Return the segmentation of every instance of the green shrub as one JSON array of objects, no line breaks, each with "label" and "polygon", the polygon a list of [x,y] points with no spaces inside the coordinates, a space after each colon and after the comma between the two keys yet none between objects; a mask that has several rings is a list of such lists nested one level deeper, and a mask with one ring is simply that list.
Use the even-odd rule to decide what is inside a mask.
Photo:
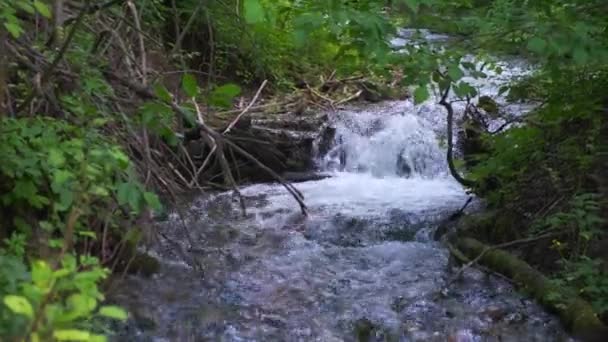
[{"label": "green shrub", "polygon": [[121,149],[99,133],[97,127],[102,121],[93,120],[87,126],[77,127],[61,120],[46,118],[31,118],[11,119],[5,118],[0,121],[0,136],[4,137],[0,149],[0,218],[4,225],[0,229],[0,294],[0,335],[17,340],[47,341],[53,340],[101,341],[104,337],[89,332],[85,323],[97,315],[125,318],[124,312],[114,307],[98,307],[104,298],[98,287],[110,272],[101,265],[108,262],[117,242],[110,239],[124,239],[141,212],[149,207],[158,209],[160,205],[157,196],[145,191],[135,177],[129,159]]}]

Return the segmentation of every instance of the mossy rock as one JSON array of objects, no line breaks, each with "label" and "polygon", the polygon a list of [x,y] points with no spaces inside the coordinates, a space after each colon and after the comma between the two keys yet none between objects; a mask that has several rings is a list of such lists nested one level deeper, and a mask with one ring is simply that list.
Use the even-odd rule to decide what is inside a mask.
[{"label": "mossy rock", "polygon": [[518,216],[508,211],[489,210],[484,212],[465,216],[458,222],[457,229],[460,235],[471,236],[484,240],[498,243],[506,241],[510,241],[521,237],[522,230],[519,229]]},{"label": "mossy rock", "polygon": [[499,111],[499,106],[497,102],[490,97],[488,96],[481,96],[479,99],[478,103],[478,107],[482,109],[489,115],[494,118],[498,117]]},{"label": "mossy rock", "polygon": [[[543,274],[521,259],[506,251],[499,249],[492,249],[477,240],[469,238],[459,238],[456,243],[456,247],[470,259],[480,258],[479,263],[511,279],[515,285],[532,296],[548,309],[557,313],[566,327],[573,333],[580,336],[588,335],[593,336],[598,332],[607,333],[608,329],[599,319],[591,305],[580,297],[570,288],[558,286]],[[586,341],[592,339],[582,339]]]},{"label": "mossy rock", "polygon": [[137,253],[129,266],[128,273],[139,274],[148,277],[158,273],[161,267],[160,262],[156,258],[144,253]]},{"label": "mossy rock", "polygon": [[131,274],[139,274],[148,277],[159,272],[160,270],[160,262],[154,257],[142,252],[137,251],[136,244],[134,241],[127,241],[122,251],[118,256],[119,262],[117,263],[115,271],[122,272],[128,267],[127,272]]}]

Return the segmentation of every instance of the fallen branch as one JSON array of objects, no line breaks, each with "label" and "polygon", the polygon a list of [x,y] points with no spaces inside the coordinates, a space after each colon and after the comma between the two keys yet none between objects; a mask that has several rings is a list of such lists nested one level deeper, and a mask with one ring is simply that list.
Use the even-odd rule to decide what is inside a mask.
[{"label": "fallen branch", "polygon": [[564,233],[562,232],[554,232],[538,236],[515,240],[508,242],[492,246],[486,246],[483,251],[460,268],[459,270],[452,278],[448,283],[448,286],[461,276],[464,271],[476,264],[489,252],[493,250],[510,247],[518,245],[526,244],[558,236]]},{"label": "fallen branch", "polygon": [[[514,281],[517,286],[526,290],[544,306],[558,313],[565,326],[575,335],[584,335],[600,331],[605,333],[608,328],[600,321],[590,304],[581,298],[573,291],[557,286],[544,275],[522,260],[495,246],[491,248],[472,238],[461,238],[456,241],[456,246],[466,257],[472,257],[482,264]],[[503,247],[519,243],[528,242],[535,238],[525,239],[502,244]]]},{"label": "fallen branch", "polygon": [[[286,188],[286,189],[294,198],[298,203],[302,212],[302,214],[307,215],[307,208],[303,200],[303,195],[292,185],[286,181],[279,175],[271,169],[262,163],[253,156],[243,149],[203,123],[199,122],[198,126],[201,131],[201,135],[213,138],[218,146],[220,141],[224,142],[244,157],[255,164],[270,175]],[[186,113],[173,101],[170,105],[175,112],[182,117],[186,117]],[[217,154],[221,149],[219,146],[216,152]]]},{"label": "fallen branch", "polygon": [[[224,136],[211,128],[204,122],[202,116],[199,111],[198,127],[201,132],[201,136],[206,136],[215,140],[217,146],[219,141],[224,142],[238,153],[259,167],[280,183],[292,196],[296,200],[300,207],[302,214],[308,215],[307,208],[304,202],[302,193],[293,186],[274,171],[265,165],[252,155],[236,144],[232,142]],[[160,99],[146,87],[130,81],[110,72],[105,72],[106,77],[110,78],[131,89],[144,98],[151,99]],[[183,110],[177,103],[171,101],[170,105],[174,112],[183,118],[187,118],[187,114]],[[220,148],[218,147],[214,153],[219,153]]]},{"label": "fallen branch", "polygon": [[336,104],[336,105],[340,105],[351,101],[356,99],[360,97],[363,92],[364,91],[360,90],[354,94],[343,99],[338,101]]},{"label": "fallen branch", "polygon": [[259,88],[251,102],[247,105],[228,126],[224,131],[223,133],[224,135],[230,132],[231,130],[241,118],[242,116],[248,112],[255,103],[263,90],[267,83],[267,80],[264,80]]},{"label": "fallen branch", "polygon": [[307,216],[308,214],[307,208],[303,200],[304,198],[301,192],[275,172],[271,169],[262,163],[253,156],[229,140],[226,140],[226,143],[236,150],[240,154],[249,160],[253,162],[259,167],[268,173],[274,178],[282,185],[286,188],[286,189],[298,203],[300,207],[301,211],[303,215]]}]

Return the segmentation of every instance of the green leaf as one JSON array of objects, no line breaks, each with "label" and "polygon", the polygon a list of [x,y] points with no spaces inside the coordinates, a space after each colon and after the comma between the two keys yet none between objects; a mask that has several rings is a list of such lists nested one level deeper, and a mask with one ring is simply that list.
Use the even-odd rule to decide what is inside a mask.
[{"label": "green leaf", "polygon": [[209,102],[211,105],[223,108],[228,108],[232,106],[232,102],[235,97],[241,93],[241,89],[238,85],[234,84],[225,84],[225,85],[215,88],[210,95]]},{"label": "green leaf", "polygon": [[244,11],[245,21],[250,24],[258,23],[263,21],[264,19],[265,12],[259,0],[244,0]]},{"label": "green leaf", "polygon": [[97,301],[94,297],[78,293],[70,296],[67,301],[72,312],[67,317],[73,319],[81,317],[86,317],[91,314],[97,305]]},{"label": "green leaf", "polygon": [[104,306],[99,309],[99,314],[106,317],[113,318],[119,320],[126,320],[128,317],[128,313],[127,315],[126,311],[119,307],[115,306]]},{"label": "green leaf", "polygon": [[531,51],[538,54],[542,54],[547,46],[547,42],[543,39],[539,37],[534,37],[529,40],[527,44],[527,48]]},{"label": "green leaf", "polygon": [[91,334],[90,338],[89,338],[88,342],[107,342],[107,337],[102,335]]},{"label": "green leaf", "polygon": [[504,94],[510,90],[510,87],[508,86],[501,86],[499,89],[498,96],[500,96]]},{"label": "green leaf", "polygon": [[585,48],[578,46],[580,47],[576,47],[572,53],[573,58],[574,62],[578,65],[585,65],[588,60],[588,54]]},{"label": "green leaf", "polygon": [[166,102],[172,102],[173,98],[173,97],[169,91],[161,84],[156,84],[154,88],[155,95],[162,100]]},{"label": "green leaf", "polygon": [[118,201],[120,205],[124,205],[128,204],[134,212],[139,212],[141,208],[141,193],[138,187],[133,184],[128,182],[124,182],[119,185],[117,191],[117,195]]},{"label": "green leaf", "polygon": [[64,153],[60,150],[55,148],[53,148],[49,151],[48,156],[48,160],[50,165],[55,167],[59,167],[63,165],[64,165],[65,161]]},{"label": "green leaf", "polygon": [[19,38],[21,34],[23,31],[22,27],[19,24],[15,23],[4,23],[5,28],[6,28],[11,35],[15,38]]},{"label": "green leaf", "polygon": [[13,295],[8,295],[4,297],[4,302],[7,307],[12,311],[17,314],[23,315],[31,319],[35,315],[32,307],[28,300],[25,297]]},{"label": "green leaf", "polygon": [[95,232],[91,231],[79,231],[76,233],[80,236],[83,236],[88,237],[94,240],[97,240],[97,236]]},{"label": "green leaf", "polygon": [[21,9],[29,14],[34,15],[35,13],[35,8],[30,3],[22,1],[17,1],[16,4]]},{"label": "green leaf", "polygon": [[64,330],[56,330],[53,332],[53,336],[56,340],[61,341],[89,341],[91,337],[91,333],[87,331],[74,329],[66,329]]},{"label": "green leaf", "polygon": [[42,289],[47,289],[53,277],[53,271],[47,263],[43,261],[34,261],[32,266],[31,274],[33,283],[38,287]]},{"label": "green leaf", "polygon": [[146,203],[154,210],[158,211],[162,209],[162,206],[158,197],[155,193],[149,192],[144,192],[143,196]]},{"label": "green leaf", "polygon": [[33,5],[36,9],[38,13],[47,18],[51,18],[51,12],[47,5],[41,1],[37,0],[35,0]]},{"label": "green leaf", "polygon": [[454,91],[457,96],[462,98],[467,97],[475,97],[477,94],[477,90],[469,84],[465,82],[460,82],[459,84],[454,86]]},{"label": "green leaf", "polygon": [[463,77],[465,75],[464,74],[458,65],[450,65],[452,66],[448,67],[448,74],[452,80],[453,81],[457,81]]},{"label": "green leaf", "polygon": [[420,5],[420,0],[404,0],[404,1],[409,8],[415,13],[417,13]]},{"label": "green leaf", "polygon": [[189,74],[184,74],[183,78],[182,79],[182,88],[186,93],[189,97],[194,98],[198,93],[198,86],[196,78],[193,75]]},{"label": "green leaf", "polygon": [[430,95],[428,89],[426,85],[422,86],[419,86],[414,92],[414,100],[415,104],[419,104],[425,101],[429,98]]}]

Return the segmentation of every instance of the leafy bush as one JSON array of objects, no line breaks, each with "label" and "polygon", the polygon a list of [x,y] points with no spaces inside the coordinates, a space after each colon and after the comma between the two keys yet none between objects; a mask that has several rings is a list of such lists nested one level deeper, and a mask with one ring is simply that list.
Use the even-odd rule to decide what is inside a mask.
[{"label": "leafy bush", "polygon": [[[93,120],[89,126],[77,127],[61,120],[46,118],[31,118],[13,119],[5,118],[0,121],[0,134],[3,138],[0,150],[3,159],[0,165],[0,214],[3,225],[0,229],[0,237],[4,237],[0,249],[0,297],[2,301],[0,312],[0,335],[35,341],[60,340],[99,341],[104,337],[89,332],[84,324],[96,315],[100,315],[123,319],[126,315],[120,309],[112,307],[98,307],[103,298],[98,286],[110,273],[101,264],[109,262],[117,243],[112,238],[124,236],[127,228],[146,207],[159,208],[160,204],[156,195],[143,191],[143,186],[137,182],[128,158],[121,149],[102,136],[95,127],[102,122]],[[99,255],[101,259],[90,256]]]},{"label": "leafy bush", "polygon": [[16,340],[47,341],[51,340],[64,341],[86,341],[97,342],[106,340],[104,336],[91,332],[88,322],[96,316],[100,316],[123,320],[127,318],[127,314],[119,307],[98,305],[104,298],[98,287],[99,282],[106,278],[109,273],[107,269],[101,268],[96,258],[81,256],[78,261],[74,255],[66,255],[59,266],[54,267],[43,261],[33,261],[29,272],[25,272],[24,265],[8,256],[0,254],[0,259],[3,263],[14,266],[10,270],[3,269],[2,274],[11,284],[4,283],[0,291],[5,307],[0,312],[0,335]]}]

